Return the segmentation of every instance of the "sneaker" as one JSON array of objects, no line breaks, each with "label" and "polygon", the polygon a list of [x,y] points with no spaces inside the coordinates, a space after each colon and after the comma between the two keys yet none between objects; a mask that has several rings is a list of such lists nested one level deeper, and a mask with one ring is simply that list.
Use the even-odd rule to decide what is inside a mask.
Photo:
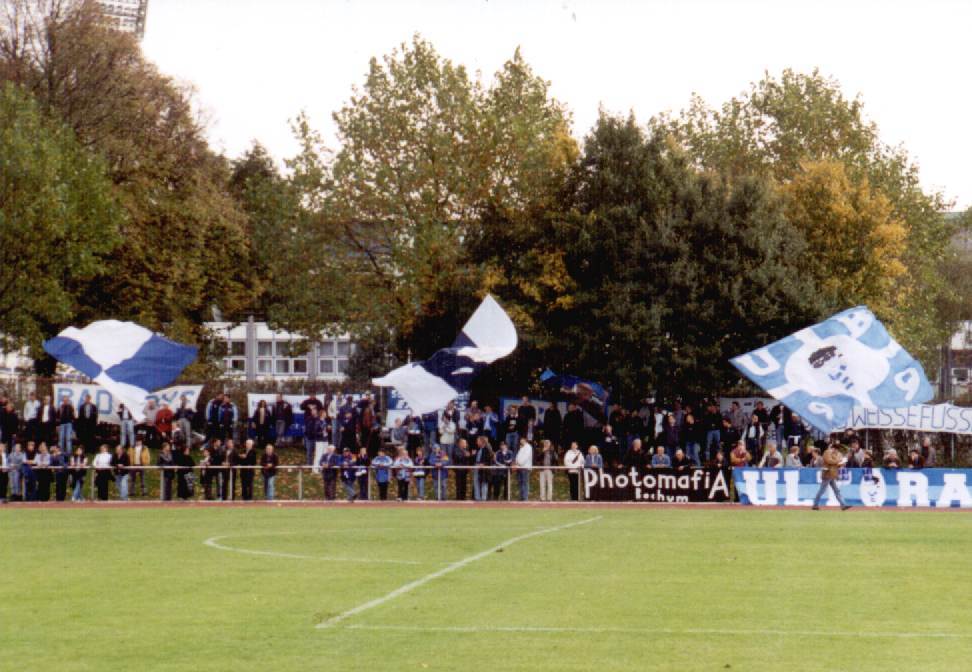
[{"label": "sneaker", "polygon": [[817,511],[819,510],[819,506],[814,506],[813,505],[812,510]]},{"label": "sneaker", "polygon": [[848,510],[848,509],[852,508],[852,505],[846,505],[846,504],[841,506],[841,510],[844,511]]}]

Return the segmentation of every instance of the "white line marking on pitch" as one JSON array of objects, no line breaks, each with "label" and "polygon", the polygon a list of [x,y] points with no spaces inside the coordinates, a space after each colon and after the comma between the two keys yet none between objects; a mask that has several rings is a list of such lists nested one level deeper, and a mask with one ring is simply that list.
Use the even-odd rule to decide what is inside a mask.
[{"label": "white line marking on pitch", "polygon": [[863,632],[841,631],[790,631],[747,629],[690,629],[644,628],[588,627],[500,626],[425,626],[352,624],[339,627],[347,630],[462,633],[527,633],[546,634],[553,633],[646,634],[737,636],[759,636],[774,635],[822,637],[881,638],[908,638],[961,639],[972,638],[972,634],[929,632],[931,633],[909,632]]},{"label": "white line marking on pitch", "polygon": [[452,563],[443,568],[400,587],[381,597],[374,599],[317,624],[316,628],[321,629],[329,628],[347,619],[388,602],[402,595],[412,591],[434,580],[464,567],[489,555],[526,539],[567,529],[591,523],[602,518],[602,515],[576,522],[548,528],[544,528],[528,533],[514,537],[486,550]]},{"label": "white line marking on pitch", "polygon": [[416,561],[398,560],[389,560],[369,558],[326,556],[315,556],[263,550],[244,549],[224,545],[217,542],[223,539],[249,535],[218,535],[205,540],[204,545],[220,550],[253,555],[297,559],[331,561],[361,563],[386,564],[419,565],[424,563]]}]

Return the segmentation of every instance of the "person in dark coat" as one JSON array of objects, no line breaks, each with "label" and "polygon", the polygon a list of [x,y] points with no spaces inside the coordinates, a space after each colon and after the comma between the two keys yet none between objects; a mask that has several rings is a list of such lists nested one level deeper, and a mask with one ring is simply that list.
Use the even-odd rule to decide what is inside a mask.
[{"label": "person in dark coat", "polygon": [[175,457],[172,453],[170,443],[163,443],[157,461],[157,466],[162,468],[160,481],[162,490],[161,496],[163,501],[171,501],[172,497],[172,487],[176,474],[174,468],[176,466]]},{"label": "person in dark coat", "polygon": [[575,403],[568,403],[568,410],[563,419],[562,438],[564,445],[569,445],[575,442],[582,443],[584,436],[584,417],[583,412]]},{"label": "person in dark coat", "polygon": [[255,440],[258,445],[265,445],[269,442],[274,423],[270,409],[265,400],[260,400],[250,419],[250,429]]},{"label": "person in dark coat", "polygon": [[324,491],[324,499],[328,501],[332,501],[336,499],[336,489],[342,458],[341,454],[337,453],[333,446],[329,446],[321,457],[319,464],[321,468],[321,473]]},{"label": "person in dark coat", "polygon": [[75,425],[75,429],[80,443],[89,451],[93,449],[94,445],[98,422],[98,408],[92,401],[90,395],[85,395],[82,402],[77,409],[77,419]]},{"label": "person in dark coat", "polygon": [[469,448],[468,443],[466,439],[459,439],[456,446],[455,455],[455,459],[453,465],[460,468],[455,470],[455,483],[456,499],[462,501],[467,499],[467,484],[470,471],[463,467],[469,467],[473,465],[473,455]]},{"label": "person in dark coat", "polygon": [[555,447],[560,447],[562,423],[562,415],[554,402],[544,413],[542,420],[543,435],[545,439],[550,440]]},{"label": "person in dark coat", "polygon": [[179,467],[176,473],[177,495],[183,501],[190,499],[193,495],[192,478],[192,474],[195,463],[191,455],[191,451],[189,446],[183,446],[174,456],[176,466]]},{"label": "person in dark coat", "polygon": [[237,467],[240,458],[232,439],[226,439],[222,461],[221,500],[228,501],[235,499],[236,484],[239,482],[239,476]]},{"label": "person in dark coat", "polygon": [[[284,399],[283,394],[278,394],[271,410],[271,415],[273,419],[275,439],[278,444],[287,441],[287,432],[293,422],[293,412],[292,405]],[[258,442],[258,445],[266,445],[268,442]]]},{"label": "person in dark coat", "polygon": [[57,446],[54,446],[51,451],[51,455],[50,464],[54,479],[55,487],[55,501],[62,502],[66,500],[67,489],[69,473],[68,467],[69,457],[63,454]]},{"label": "person in dark coat", "polygon": [[365,500],[370,500],[369,475],[369,468],[371,461],[368,454],[368,448],[362,446],[356,459],[356,473],[358,488],[358,498]]},{"label": "person in dark coat", "polygon": [[240,466],[241,496],[244,501],[251,501],[253,498],[254,481],[256,472],[252,467],[257,466],[257,452],[255,446],[254,440],[248,439],[244,445],[244,453],[240,459]]}]

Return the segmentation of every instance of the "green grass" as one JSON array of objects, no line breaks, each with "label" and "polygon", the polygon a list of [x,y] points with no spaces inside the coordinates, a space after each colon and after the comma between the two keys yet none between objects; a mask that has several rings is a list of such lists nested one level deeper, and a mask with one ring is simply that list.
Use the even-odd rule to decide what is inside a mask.
[{"label": "green grass", "polygon": [[[313,508],[222,509],[0,509],[0,670],[492,670],[967,670],[972,652],[972,588],[966,578],[972,546],[967,515],[941,512],[828,512],[632,508],[628,510],[568,508],[563,509]],[[594,523],[525,539],[325,630],[316,624],[515,536],[600,515]],[[315,557],[304,559],[241,554],[204,546],[204,539],[235,534],[217,542],[237,548]],[[523,627],[592,628],[602,632],[498,631]],[[322,557],[415,562],[422,564],[359,563]],[[362,626],[406,626],[414,630],[358,629]]]}]

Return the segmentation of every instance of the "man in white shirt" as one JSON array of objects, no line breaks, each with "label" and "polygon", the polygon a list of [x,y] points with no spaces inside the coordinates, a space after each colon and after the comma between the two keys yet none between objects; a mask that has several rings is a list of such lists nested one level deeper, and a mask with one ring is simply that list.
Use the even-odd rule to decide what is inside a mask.
[{"label": "man in white shirt", "polygon": [[25,422],[25,427],[27,440],[36,442],[40,441],[38,415],[41,407],[41,403],[37,398],[35,392],[30,392],[23,408],[23,418]]},{"label": "man in white shirt", "polygon": [[515,466],[518,482],[520,498],[521,501],[529,501],[529,495],[530,476],[533,465],[533,447],[524,436],[519,439],[519,446],[515,458]]}]

